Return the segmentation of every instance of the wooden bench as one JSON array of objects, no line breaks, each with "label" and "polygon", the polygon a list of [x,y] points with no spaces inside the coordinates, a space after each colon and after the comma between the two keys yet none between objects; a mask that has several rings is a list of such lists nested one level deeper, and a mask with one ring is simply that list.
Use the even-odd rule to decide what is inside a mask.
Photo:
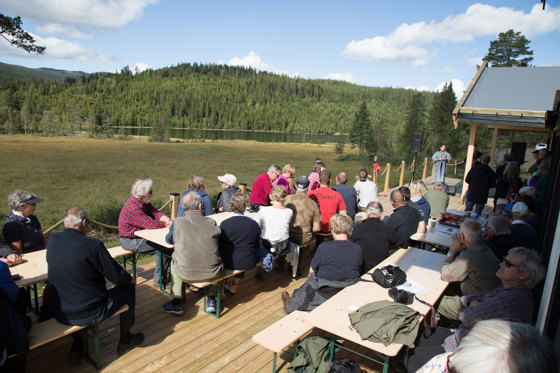
[{"label": "wooden bench", "polygon": [[[195,287],[200,289],[204,289],[204,306],[203,308],[204,312],[214,317],[219,318],[221,311],[221,293],[224,280],[234,276],[241,273],[245,272],[245,270],[234,270],[224,269],[222,273],[222,277],[211,282],[202,282],[188,283]],[[214,313],[207,311],[207,288],[211,285],[217,285],[218,287],[216,299],[216,312]]]},{"label": "wooden bench", "polygon": [[131,263],[132,269],[132,274],[134,279],[136,280],[136,260],[137,258],[136,253],[122,248],[121,246],[118,246],[107,249],[113,259],[116,259],[122,257],[123,259],[123,266],[126,271],[126,263],[129,258]]},{"label": "wooden bench", "polygon": [[274,352],[273,365],[273,372],[276,372],[277,355],[287,347],[297,343],[302,337],[313,329],[313,326],[305,322],[304,321],[304,316],[308,313],[296,310],[276,322],[252,337],[252,341]]},{"label": "wooden bench", "polygon": [[[37,348],[50,342],[71,334],[75,332],[81,332],[84,343],[84,357],[92,366],[99,370],[101,367],[100,344],[99,339],[99,325],[103,324],[106,320],[98,324],[87,327],[83,326],[75,326],[62,324],[53,318],[40,323],[34,323],[28,334],[30,350]],[[95,344],[96,356],[95,360],[92,359],[89,354],[89,350],[88,339],[93,339]],[[128,305],[123,305],[112,317],[128,310]]]}]

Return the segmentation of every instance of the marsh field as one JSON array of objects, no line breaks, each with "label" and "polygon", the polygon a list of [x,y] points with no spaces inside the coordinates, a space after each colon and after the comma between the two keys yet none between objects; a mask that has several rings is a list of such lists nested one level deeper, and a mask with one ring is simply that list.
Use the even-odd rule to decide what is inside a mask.
[{"label": "marsh field", "polygon": [[[255,178],[274,163],[282,166],[289,163],[295,166],[297,176],[309,174],[317,157],[324,161],[333,175],[331,186],[335,186],[334,175],[340,171],[346,171],[349,176],[349,185],[353,185],[354,178],[366,162],[371,173],[371,163],[358,157],[356,149],[346,148],[344,161],[339,161],[332,145],[281,143],[268,143],[241,141],[156,143],[141,139],[131,140],[21,136],[0,136],[0,156],[3,171],[0,180],[0,196],[4,202],[0,203],[0,225],[8,212],[7,195],[15,189],[26,189],[46,200],[37,207],[36,214],[45,230],[61,219],[67,206],[77,205],[86,208],[93,219],[107,224],[116,225],[120,209],[129,196],[131,186],[136,178],[151,178],[154,182],[154,205],[159,208],[167,201],[171,192],[182,193],[186,188],[189,175],[196,174],[204,177],[208,195],[215,201],[220,190],[220,184],[216,177],[225,173],[233,173],[239,182],[246,182],[250,188]],[[396,171],[391,178],[391,185],[397,185],[399,176]],[[378,181],[380,192],[383,188],[384,176]],[[387,160],[379,160],[383,170]]]}]

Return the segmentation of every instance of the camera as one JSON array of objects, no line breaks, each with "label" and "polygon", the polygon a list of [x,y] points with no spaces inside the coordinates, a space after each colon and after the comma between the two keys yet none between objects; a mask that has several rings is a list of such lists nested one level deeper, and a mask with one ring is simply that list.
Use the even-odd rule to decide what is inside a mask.
[{"label": "camera", "polygon": [[412,304],[414,301],[414,294],[405,290],[402,290],[395,287],[391,287],[388,291],[389,296],[396,302],[401,303],[407,305]]}]

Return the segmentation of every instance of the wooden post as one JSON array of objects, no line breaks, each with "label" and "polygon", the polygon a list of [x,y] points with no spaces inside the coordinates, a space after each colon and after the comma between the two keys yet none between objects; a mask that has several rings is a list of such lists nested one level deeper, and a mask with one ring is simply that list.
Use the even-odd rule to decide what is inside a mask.
[{"label": "wooden post", "polygon": [[434,177],[435,169],[435,163],[433,163],[432,166],[431,174],[432,178]]},{"label": "wooden post", "polygon": [[490,161],[490,165],[495,167],[496,165],[495,163],[496,159],[495,155],[496,149],[497,140],[498,136],[498,127],[494,128],[492,140],[492,146],[490,156],[491,157]]},{"label": "wooden post", "polygon": [[463,185],[461,199],[462,204],[468,189],[468,185],[466,182],[466,177],[472,166],[474,151],[475,139],[476,141],[477,123],[471,123],[471,127],[469,140],[468,151],[466,160],[465,165],[465,171],[463,181]]},{"label": "wooden post", "polygon": [[404,183],[404,176],[405,162],[404,159],[401,163],[401,170],[399,182],[399,186],[402,186]]},{"label": "wooden post", "polygon": [[386,174],[384,188],[384,192],[388,192],[389,188],[390,175],[391,169],[391,164],[389,163],[387,163],[386,170]]},{"label": "wooden post", "polygon": [[426,158],[428,157],[424,158],[424,165],[422,177],[423,180],[426,179],[427,171],[428,162],[428,158]]},{"label": "wooden post", "polygon": [[175,219],[177,217],[178,213],[178,209],[180,201],[179,200],[179,193],[170,193],[171,205],[171,219]]},{"label": "wooden post", "polygon": [[247,194],[247,184],[243,182],[240,182],[239,185],[239,187],[241,191],[243,194]]}]

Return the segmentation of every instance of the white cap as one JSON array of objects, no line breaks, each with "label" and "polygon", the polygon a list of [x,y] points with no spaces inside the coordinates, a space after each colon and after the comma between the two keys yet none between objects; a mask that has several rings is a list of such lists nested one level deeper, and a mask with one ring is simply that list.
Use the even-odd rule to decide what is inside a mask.
[{"label": "white cap", "polygon": [[528,213],[528,206],[523,202],[516,202],[513,206],[512,210],[512,214],[522,217],[526,216]]},{"label": "white cap", "polygon": [[235,185],[237,180],[235,176],[232,174],[230,174],[226,173],[226,174],[222,176],[218,176],[218,180],[222,182],[231,186]]}]

